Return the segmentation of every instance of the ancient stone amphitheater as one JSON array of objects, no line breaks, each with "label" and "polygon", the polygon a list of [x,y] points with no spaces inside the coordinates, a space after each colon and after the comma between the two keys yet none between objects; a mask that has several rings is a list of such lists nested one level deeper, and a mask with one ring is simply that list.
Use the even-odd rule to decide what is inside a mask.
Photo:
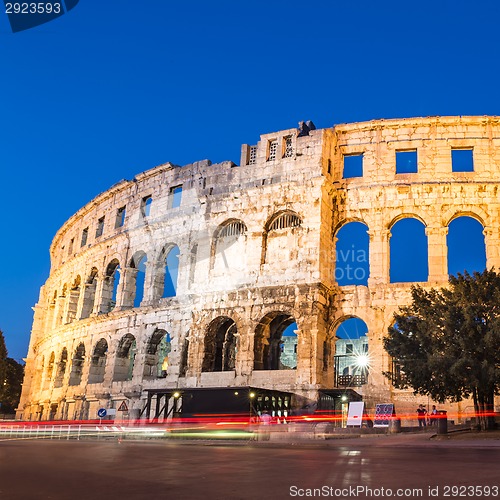
[{"label": "ancient stone amphitheater", "polygon": [[[395,390],[384,371],[398,377],[397,368],[384,351],[381,342],[397,308],[409,302],[409,288],[415,279],[427,286],[445,285],[448,274],[448,244],[453,224],[464,216],[476,220],[488,267],[499,267],[500,117],[434,117],[351,123],[317,131],[310,121],[297,128],[263,135],[256,146],[243,145],[240,165],[202,161],[181,167],[167,163],[112,186],[73,215],[56,234],[50,250],[52,268],[37,303],[18,418],[35,420],[95,418],[100,407],[121,418],[162,418],[204,409],[213,411],[207,401],[220,401],[220,410],[229,408],[231,395],[255,411],[267,407],[280,417],[303,407],[341,408],[345,401],[363,398],[369,410],[377,403],[395,402],[397,410],[414,412],[416,403],[426,402],[407,391]],[[424,265],[418,277],[400,250],[413,247],[413,236],[424,239]],[[366,329],[355,335],[338,333],[353,318]],[[411,223],[401,247],[399,225]],[[404,263],[394,273],[389,260]],[[355,227],[362,236],[350,242]],[[453,407],[463,414],[468,403]]]}]

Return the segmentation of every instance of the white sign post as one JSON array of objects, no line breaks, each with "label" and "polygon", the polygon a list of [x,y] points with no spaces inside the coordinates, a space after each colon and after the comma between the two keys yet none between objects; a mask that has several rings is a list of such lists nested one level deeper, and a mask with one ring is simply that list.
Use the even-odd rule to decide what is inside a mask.
[{"label": "white sign post", "polygon": [[364,406],[364,402],[350,402],[349,404],[347,422],[347,426],[353,426],[360,427],[362,426]]}]

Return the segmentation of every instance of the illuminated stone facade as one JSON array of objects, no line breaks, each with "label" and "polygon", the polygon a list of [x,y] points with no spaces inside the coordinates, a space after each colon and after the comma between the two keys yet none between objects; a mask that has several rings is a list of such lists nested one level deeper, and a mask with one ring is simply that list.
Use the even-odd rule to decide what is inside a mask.
[{"label": "illuminated stone facade", "polygon": [[[379,402],[395,402],[398,410],[414,412],[418,400],[409,392],[394,390],[383,372],[391,372],[391,362],[381,344],[396,308],[409,302],[410,283],[390,282],[390,231],[401,219],[412,218],[423,223],[428,251],[428,278],[424,286],[444,285],[447,280],[447,234],[450,223],[459,216],[473,217],[483,226],[487,265],[499,268],[500,117],[437,117],[352,123],[315,131],[312,126],[263,135],[256,146],[243,145],[240,167],[228,161],[218,164],[202,161],[181,167],[167,163],[138,175],[131,181],[121,181],[77,212],[57,233],[50,248],[52,267],[36,307],[19,416],[26,419],[94,419],[98,408],[116,408],[125,400],[129,409],[123,417],[137,417],[145,406],[145,390],[166,388],[257,387],[292,392],[295,408],[317,398],[318,390],[335,388],[334,359],[337,327],[346,319],[354,316],[366,322],[370,363],[367,384],[353,388],[363,396],[369,409]],[[338,233],[346,224],[359,221],[368,229],[370,274],[366,284],[338,285],[335,280],[335,252]],[[411,173],[396,173],[396,157],[407,152]],[[363,171],[345,179],[347,161],[356,160]],[[473,169],[453,166],[454,154],[470,160]],[[282,336],[283,332],[290,327],[296,332],[295,340]],[[463,411],[466,403],[452,409]]]}]

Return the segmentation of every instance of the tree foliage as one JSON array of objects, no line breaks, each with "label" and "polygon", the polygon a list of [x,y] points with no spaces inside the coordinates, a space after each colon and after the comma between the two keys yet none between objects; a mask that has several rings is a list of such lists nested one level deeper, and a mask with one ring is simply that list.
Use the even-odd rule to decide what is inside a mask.
[{"label": "tree foliage", "polygon": [[24,372],[24,367],[13,359],[7,357],[8,353],[6,348],[2,330],[0,330],[0,401],[1,405],[0,409],[0,413],[14,413],[20,398]]},{"label": "tree foliage", "polygon": [[494,397],[500,390],[500,275],[493,270],[479,273],[451,276],[448,288],[425,290],[419,286],[412,286],[412,305],[401,307],[395,315],[395,325],[389,328],[388,335],[384,340],[384,346],[389,355],[395,359],[404,374],[403,379],[392,381],[397,388],[411,387],[417,394],[426,395],[441,403],[447,400],[457,402],[469,397],[473,398],[476,412],[482,429],[490,428],[495,424],[492,417]]}]

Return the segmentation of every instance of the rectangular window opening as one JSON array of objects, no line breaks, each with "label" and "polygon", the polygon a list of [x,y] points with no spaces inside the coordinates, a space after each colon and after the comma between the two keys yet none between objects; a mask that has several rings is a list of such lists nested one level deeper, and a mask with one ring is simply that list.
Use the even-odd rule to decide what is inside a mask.
[{"label": "rectangular window opening", "polygon": [[68,251],[68,255],[71,255],[73,253],[74,243],[74,238],[71,238],[69,244]]},{"label": "rectangular window opening", "polygon": [[99,218],[97,223],[96,232],[96,238],[100,237],[103,234],[104,230],[105,217],[104,216],[100,218]]},{"label": "rectangular window opening", "polygon": [[272,161],[276,160],[277,155],[278,141],[277,139],[273,139],[275,140],[270,140],[268,144],[268,156],[267,161]]},{"label": "rectangular window opening", "polygon": [[182,185],[178,185],[180,186],[175,186],[170,189],[170,196],[169,200],[170,208],[176,208],[181,206],[182,194]]},{"label": "rectangular window opening", "polygon": [[343,159],[344,163],[343,177],[346,178],[363,177],[363,153],[354,154],[344,155]]},{"label": "rectangular window opening", "polygon": [[118,209],[116,215],[115,228],[123,227],[125,222],[126,211],[126,207],[125,206]]},{"label": "rectangular window opening", "polygon": [[88,233],[89,229],[88,227],[84,229],[83,228],[81,242],[81,247],[85,246],[87,243],[88,237]]},{"label": "rectangular window opening", "polygon": [[284,147],[283,156],[285,158],[289,158],[293,157],[293,148],[292,137],[291,135],[289,136],[285,136],[283,139],[283,149]]},{"label": "rectangular window opening", "polygon": [[418,171],[417,154],[417,150],[405,150],[403,151],[396,151],[396,174],[417,173]]},{"label": "rectangular window opening", "polygon": [[145,197],[144,197],[141,202],[141,213],[143,217],[149,217],[150,215],[152,200],[152,196],[150,195]]},{"label": "rectangular window opening", "polygon": [[253,165],[257,163],[257,146],[250,146],[249,151],[248,165]]},{"label": "rectangular window opening", "polygon": [[473,148],[459,148],[453,149],[453,147],[451,151],[452,159],[452,172],[474,172],[473,155]]}]

